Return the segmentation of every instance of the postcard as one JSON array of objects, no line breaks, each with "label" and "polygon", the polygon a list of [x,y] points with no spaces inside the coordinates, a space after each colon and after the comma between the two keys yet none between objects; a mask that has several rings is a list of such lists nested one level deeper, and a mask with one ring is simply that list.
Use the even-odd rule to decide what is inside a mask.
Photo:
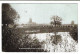
[{"label": "postcard", "polygon": [[2,27],[2,51],[5,52],[78,52],[78,4],[76,3],[2,3],[2,25],[1,23]]}]

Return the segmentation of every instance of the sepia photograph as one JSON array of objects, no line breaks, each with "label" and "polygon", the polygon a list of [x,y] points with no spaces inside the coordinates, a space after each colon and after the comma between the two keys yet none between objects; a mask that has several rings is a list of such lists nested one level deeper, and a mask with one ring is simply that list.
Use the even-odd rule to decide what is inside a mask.
[{"label": "sepia photograph", "polygon": [[78,4],[76,3],[2,3],[2,8],[1,6],[2,10],[2,52],[78,52]]}]

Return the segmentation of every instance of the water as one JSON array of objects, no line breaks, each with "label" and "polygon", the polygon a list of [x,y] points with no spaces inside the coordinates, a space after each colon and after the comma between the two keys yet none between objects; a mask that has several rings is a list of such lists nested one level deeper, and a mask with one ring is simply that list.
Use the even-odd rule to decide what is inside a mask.
[{"label": "water", "polygon": [[[42,49],[43,47],[45,51],[46,50],[50,52],[77,52],[78,50],[78,43],[73,40],[70,35],[69,32],[59,32],[56,34],[61,36],[61,41],[57,43],[59,44],[56,44],[52,43],[51,36],[54,36],[54,33],[46,33],[32,34],[30,35],[32,39],[35,37],[41,42],[43,41],[46,42],[42,45]],[[58,39],[59,39],[59,38],[58,37]]]}]

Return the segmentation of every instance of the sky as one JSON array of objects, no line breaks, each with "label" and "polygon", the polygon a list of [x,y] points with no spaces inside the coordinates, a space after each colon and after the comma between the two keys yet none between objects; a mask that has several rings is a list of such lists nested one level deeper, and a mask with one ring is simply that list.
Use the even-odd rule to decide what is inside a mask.
[{"label": "sky", "polygon": [[54,16],[58,16],[62,18],[62,23],[65,24],[70,24],[72,20],[73,21],[77,24],[78,22],[77,23],[78,15],[78,5],[76,4],[10,4],[12,7],[12,9],[13,7],[20,16],[19,21],[18,19],[17,23],[22,24],[27,24],[28,23],[30,18],[32,18],[32,21],[37,23],[39,24],[46,23],[44,24],[49,24],[51,20],[51,17]]}]

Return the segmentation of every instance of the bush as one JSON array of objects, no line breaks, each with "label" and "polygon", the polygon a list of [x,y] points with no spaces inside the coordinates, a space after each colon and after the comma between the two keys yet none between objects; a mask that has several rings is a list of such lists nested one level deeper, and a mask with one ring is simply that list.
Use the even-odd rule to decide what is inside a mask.
[{"label": "bush", "polygon": [[73,39],[78,42],[78,26],[77,25],[71,29],[70,34]]}]

